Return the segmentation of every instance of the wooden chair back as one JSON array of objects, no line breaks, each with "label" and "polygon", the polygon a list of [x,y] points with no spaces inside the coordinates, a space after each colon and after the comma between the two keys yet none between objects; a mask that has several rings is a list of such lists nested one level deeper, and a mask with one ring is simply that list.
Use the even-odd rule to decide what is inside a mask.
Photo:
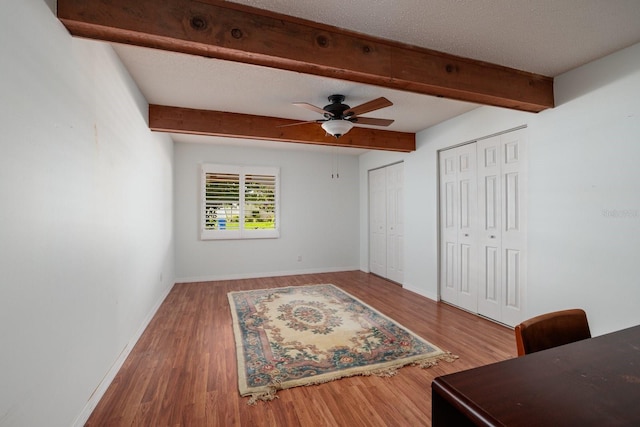
[{"label": "wooden chair back", "polygon": [[531,318],[521,323],[515,327],[515,333],[518,356],[521,356],[581,340],[591,338],[591,335],[585,311],[581,309],[570,309],[545,314]]}]

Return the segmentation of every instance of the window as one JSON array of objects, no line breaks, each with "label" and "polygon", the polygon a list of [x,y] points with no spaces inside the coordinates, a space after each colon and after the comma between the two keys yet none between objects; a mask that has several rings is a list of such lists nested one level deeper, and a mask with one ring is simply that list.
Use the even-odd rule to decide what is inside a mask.
[{"label": "window", "polygon": [[271,167],[257,167],[202,164],[202,185],[201,240],[218,239],[279,238],[279,169]]}]

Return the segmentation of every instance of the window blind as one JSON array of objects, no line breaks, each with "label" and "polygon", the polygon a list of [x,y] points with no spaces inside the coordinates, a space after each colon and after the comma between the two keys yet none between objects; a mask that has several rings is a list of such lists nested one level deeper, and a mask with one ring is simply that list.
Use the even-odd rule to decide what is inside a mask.
[{"label": "window blind", "polygon": [[271,238],[279,237],[279,209],[278,205],[279,191],[279,168],[204,164],[202,168],[202,211],[201,240],[214,239]]}]

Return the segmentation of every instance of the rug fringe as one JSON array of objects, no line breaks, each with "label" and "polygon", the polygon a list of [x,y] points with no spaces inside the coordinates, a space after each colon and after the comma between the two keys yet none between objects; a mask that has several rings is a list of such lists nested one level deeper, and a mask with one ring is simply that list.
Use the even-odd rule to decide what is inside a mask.
[{"label": "rug fringe", "polygon": [[449,352],[445,352],[445,353],[434,359],[432,358],[421,361],[417,361],[411,364],[413,366],[417,366],[424,369],[432,367],[437,365],[439,361],[445,361],[451,363],[458,359],[460,357]]},{"label": "rug fringe", "polygon": [[274,400],[279,397],[276,395],[278,388],[273,386],[269,386],[268,390],[264,392],[251,394],[248,400],[247,405],[255,405],[260,400],[265,402]]},{"label": "rug fringe", "polygon": [[276,394],[278,390],[282,389],[282,385],[281,381],[277,380],[273,380],[267,387],[267,391],[257,393],[253,393],[247,403],[249,405],[255,405],[258,400],[265,401],[271,401],[279,397]]},{"label": "rug fringe", "polygon": [[[359,372],[348,375],[342,375],[308,383],[303,386],[319,385],[339,379],[355,376],[367,376],[390,377],[395,376],[400,368],[407,366],[417,366],[423,369],[429,368],[438,365],[439,361],[453,362],[460,357],[449,352],[445,352],[437,356],[431,356],[421,360],[416,360],[409,362],[403,363],[393,366]],[[277,392],[283,389],[280,381],[275,381],[267,386],[267,390],[263,392],[250,394],[247,405],[256,405],[258,401],[271,401],[277,398]]]}]

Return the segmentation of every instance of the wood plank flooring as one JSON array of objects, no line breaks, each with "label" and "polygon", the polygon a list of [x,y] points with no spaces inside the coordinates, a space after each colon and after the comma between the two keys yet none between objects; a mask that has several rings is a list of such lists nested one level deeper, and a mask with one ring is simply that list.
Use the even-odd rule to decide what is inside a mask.
[{"label": "wood plank flooring", "polygon": [[[240,280],[176,284],[160,308],[87,422],[86,426],[327,426],[431,426],[431,382],[434,377],[515,357],[516,349],[512,330],[442,303],[437,303],[373,275],[356,271]],[[276,400],[251,406],[238,394],[236,356],[227,292],[231,291],[312,284],[332,283],[377,309],[434,344],[459,356],[454,363],[442,362],[433,368],[404,367],[392,378],[366,377],[346,378],[317,386],[301,387],[280,391]]]}]

